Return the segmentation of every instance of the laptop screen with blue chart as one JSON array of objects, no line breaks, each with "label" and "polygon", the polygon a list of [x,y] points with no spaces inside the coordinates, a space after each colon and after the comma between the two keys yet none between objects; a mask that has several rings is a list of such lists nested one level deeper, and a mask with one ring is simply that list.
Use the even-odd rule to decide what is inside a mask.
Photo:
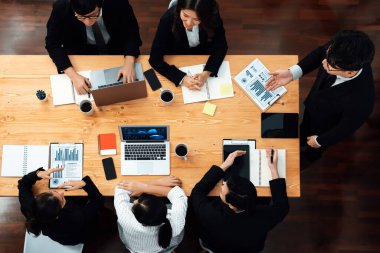
[{"label": "laptop screen with blue chart", "polygon": [[169,126],[120,126],[119,130],[121,142],[121,175],[170,175],[170,155],[169,132]]}]

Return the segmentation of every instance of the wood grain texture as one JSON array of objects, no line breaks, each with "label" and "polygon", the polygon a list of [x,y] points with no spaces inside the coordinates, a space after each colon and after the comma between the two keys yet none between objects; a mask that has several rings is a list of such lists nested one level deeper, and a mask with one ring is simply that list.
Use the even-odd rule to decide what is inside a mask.
[{"label": "wood grain texture", "polygon": [[[120,155],[113,156],[118,179],[106,182],[101,162],[104,157],[98,154],[97,136],[101,133],[115,132],[119,141],[118,125],[169,125],[171,145],[171,174],[182,179],[185,192],[189,195],[193,187],[213,164],[219,165],[222,161],[222,138],[256,139],[258,149],[272,146],[287,150],[287,188],[289,196],[300,197],[299,156],[298,139],[261,139],[261,111],[243,92],[235,83],[234,86],[235,96],[231,99],[224,99],[211,101],[218,106],[216,114],[213,118],[202,113],[204,102],[185,105],[183,103],[181,88],[177,88],[163,77],[159,76],[164,88],[173,89],[175,96],[174,103],[169,106],[163,105],[159,97],[159,91],[153,92],[149,87],[147,98],[95,108],[95,114],[89,117],[81,114],[76,104],[68,105],[54,106],[50,94],[48,102],[39,102],[35,96],[35,90],[42,89],[51,93],[49,75],[55,74],[55,67],[48,56],[6,55],[0,57],[1,100],[0,105],[3,109],[0,115],[0,134],[1,144],[46,145],[51,142],[84,142],[84,175],[89,175],[105,196],[113,196],[116,182],[120,180],[150,180],[158,177],[148,176],[120,176]],[[269,69],[286,68],[297,62],[298,56],[232,55],[225,58],[230,61],[232,77],[258,56]],[[120,65],[122,56],[72,56],[71,60],[77,70],[99,69]],[[299,112],[298,80],[288,85],[288,93],[267,111],[271,112]],[[166,61],[177,66],[188,66],[206,62],[208,56],[169,56]],[[17,178],[0,178],[0,196],[17,196]],[[175,156],[174,147],[180,143],[186,143],[189,147],[189,158],[186,162]],[[145,70],[149,68],[148,56],[141,56],[139,60]],[[262,196],[270,195],[269,187],[259,187],[258,194]],[[39,181],[37,191],[46,191],[46,181]],[[83,195],[84,191],[76,191],[72,195]],[[218,186],[211,195],[218,195],[219,191]],[[120,154],[120,144],[117,149]]]}]

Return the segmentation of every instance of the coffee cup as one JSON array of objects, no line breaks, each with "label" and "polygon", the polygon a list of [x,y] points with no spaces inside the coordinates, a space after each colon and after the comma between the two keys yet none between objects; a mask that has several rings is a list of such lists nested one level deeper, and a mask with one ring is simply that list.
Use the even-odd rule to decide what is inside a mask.
[{"label": "coffee cup", "polygon": [[172,104],[172,103],[174,99],[174,93],[169,89],[160,89],[161,93],[160,92],[160,97],[162,101],[165,105],[169,105]]},{"label": "coffee cup", "polygon": [[89,116],[93,114],[94,113],[94,109],[92,104],[90,100],[84,99],[86,100],[82,100],[79,105],[80,111],[84,113],[85,115]]},{"label": "coffee cup", "polygon": [[178,144],[175,149],[175,152],[177,156],[185,160],[187,160],[188,148],[186,144]]}]

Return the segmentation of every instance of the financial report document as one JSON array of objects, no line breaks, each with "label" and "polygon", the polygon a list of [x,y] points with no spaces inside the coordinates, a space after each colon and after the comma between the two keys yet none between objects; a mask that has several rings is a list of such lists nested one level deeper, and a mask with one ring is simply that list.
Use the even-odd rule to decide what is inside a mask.
[{"label": "financial report document", "polygon": [[56,188],[62,184],[67,181],[74,180],[81,180],[83,172],[83,143],[50,143],[50,168],[64,168],[64,170],[55,172],[52,175],[49,185],[50,188]]}]

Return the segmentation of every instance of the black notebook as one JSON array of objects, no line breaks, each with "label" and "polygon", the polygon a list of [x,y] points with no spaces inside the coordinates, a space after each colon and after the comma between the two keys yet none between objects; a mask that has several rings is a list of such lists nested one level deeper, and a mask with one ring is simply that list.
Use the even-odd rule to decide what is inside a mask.
[{"label": "black notebook", "polygon": [[223,161],[227,158],[229,154],[237,150],[241,150],[246,151],[246,154],[242,156],[238,157],[236,157],[232,166],[226,171],[224,179],[228,179],[231,175],[236,174],[237,174],[242,177],[249,179],[250,177],[250,166],[249,145],[223,145]]}]

